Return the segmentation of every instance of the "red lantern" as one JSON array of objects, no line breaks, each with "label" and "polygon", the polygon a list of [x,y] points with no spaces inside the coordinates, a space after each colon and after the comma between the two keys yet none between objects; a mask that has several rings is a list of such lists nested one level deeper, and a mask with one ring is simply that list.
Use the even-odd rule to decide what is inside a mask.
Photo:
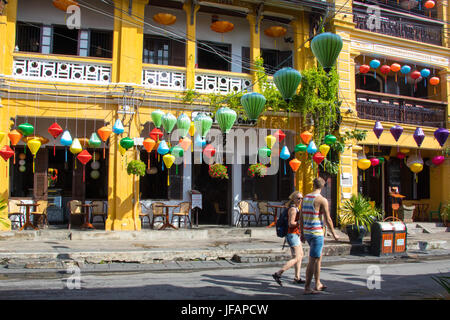
[{"label": "red lantern", "polygon": [[375,166],[379,165],[379,159],[377,158],[372,158],[370,159],[371,165],[373,168],[373,176],[375,176]]},{"label": "red lantern", "polygon": [[440,83],[440,79],[437,77],[432,77],[429,81],[430,84],[433,85],[438,85]]},{"label": "red lantern", "polygon": [[370,67],[371,66],[364,64],[360,66],[359,70],[361,74],[364,74],[364,86],[366,83],[366,79],[365,74],[369,72],[370,71]]},{"label": "red lantern", "polygon": [[391,67],[387,65],[383,65],[382,67],[381,65],[380,71],[381,73],[386,75],[389,74],[390,70],[391,72]]},{"label": "red lantern", "polygon": [[83,164],[83,182],[85,182],[85,165],[93,158],[87,150],[84,150],[77,155],[77,159]]},{"label": "red lantern", "polygon": [[322,162],[325,158],[321,152],[318,152],[314,154],[313,159],[318,165]]},{"label": "red lantern", "polygon": [[62,134],[63,130],[59,124],[55,122],[48,128],[48,132],[53,136],[54,140],[54,157],[55,155],[56,138],[61,134]]},{"label": "red lantern", "polygon": [[427,1],[426,1],[424,5],[425,7],[425,8],[429,9],[429,16],[431,19],[431,9],[435,7],[435,1],[429,0]]},{"label": "red lantern", "polygon": [[274,135],[278,140],[280,144],[283,141],[286,136],[284,132],[281,130],[279,130],[275,132]]},{"label": "red lantern", "polygon": [[215,155],[216,149],[210,144],[208,144],[203,151],[204,156],[210,158],[214,156]]},{"label": "red lantern", "polygon": [[[15,151],[14,151],[8,146],[6,145],[1,148],[3,149],[0,149],[0,156],[6,161],[7,161],[13,156],[15,156]],[[6,166],[6,178],[8,173],[7,170],[8,170]]]},{"label": "red lantern", "polygon": [[411,78],[414,80],[415,90],[417,89],[417,78],[418,80],[421,76],[420,72],[416,70],[411,73]]},{"label": "red lantern", "polygon": [[161,140],[159,139],[163,137],[163,134],[161,130],[157,128],[154,128],[150,133],[150,138],[151,138],[156,141],[158,142]]}]

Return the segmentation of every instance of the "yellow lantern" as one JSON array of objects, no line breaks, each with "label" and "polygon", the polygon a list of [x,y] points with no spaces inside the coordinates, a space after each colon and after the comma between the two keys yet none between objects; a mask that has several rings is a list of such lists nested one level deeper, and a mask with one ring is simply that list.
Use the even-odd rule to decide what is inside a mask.
[{"label": "yellow lantern", "polygon": [[320,145],[319,148],[320,153],[325,157],[326,157],[330,149],[330,146],[326,145],[328,144],[322,144],[324,145]]},{"label": "yellow lantern", "polygon": [[167,185],[170,186],[169,175],[169,170],[173,164],[176,158],[173,155],[169,154],[165,154],[163,157],[164,164],[165,164],[168,170],[167,179]]},{"label": "yellow lantern", "polygon": [[[192,137],[194,136],[196,129],[195,131],[195,126],[193,120],[190,125],[190,127],[188,131],[189,135]],[[191,144],[191,151],[193,151],[193,144]]]},{"label": "yellow lantern", "polygon": [[72,154],[77,154],[81,152],[83,150],[80,142],[78,138],[75,138],[73,141],[71,146],[70,147],[70,152],[74,153]]},{"label": "yellow lantern", "polygon": [[409,149],[405,148],[401,148],[400,151],[402,153],[407,154],[411,151]]},{"label": "yellow lantern", "polygon": [[273,146],[276,142],[276,137],[272,135],[268,135],[266,138],[266,143],[268,148],[271,149],[272,149]]},{"label": "yellow lantern", "polygon": [[5,132],[1,132],[0,130],[0,143],[1,143],[3,139],[6,135],[6,133]]},{"label": "yellow lantern", "polygon": [[123,156],[126,152],[127,150],[124,148],[119,144],[118,145],[120,154]]},{"label": "yellow lantern", "polygon": [[32,139],[27,142],[27,145],[31,152],[33,156],[33,174],[35,171],[35,161],[36,155],[41,146],[41,144],[40,140],[36,139]]},{"label": "yellow lantern", "polygon": [[410,170],[416,174],[422,171],[423,169],[423,165],[419,163],[412,163],[410,166]]},{"label": "yellow lantern", "polygon": [[359,159],[357,165],[359,169],[363,170],[363,181],[365,181],[365,170],[367,170],[371,165],[371,164],[370,160],[366,159]]}]

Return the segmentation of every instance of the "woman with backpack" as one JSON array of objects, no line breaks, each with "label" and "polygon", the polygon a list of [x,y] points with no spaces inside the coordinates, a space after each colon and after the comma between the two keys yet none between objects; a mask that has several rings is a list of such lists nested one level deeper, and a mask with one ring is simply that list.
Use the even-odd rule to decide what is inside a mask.
[{"label": "woman with backpack", "polygon": [[281,278],[282,274],[293,266],[295,270],[294,284],[302,284],[306,282],[300,278],[300,274],[301,264],[303,256],[303,250],[300,238],[300,222],[299,224],[300,213],[299,209],[301,205],[303,197],[299,191],[295,191],[289,196],[289,200],[286,205],[287,208],[283,211],[280,217],[287,213],[288,230],[285,239],[291,249],[292,259],[287,262],[280,270],[272,275],[275,281],[281,286],[282,286]]}]

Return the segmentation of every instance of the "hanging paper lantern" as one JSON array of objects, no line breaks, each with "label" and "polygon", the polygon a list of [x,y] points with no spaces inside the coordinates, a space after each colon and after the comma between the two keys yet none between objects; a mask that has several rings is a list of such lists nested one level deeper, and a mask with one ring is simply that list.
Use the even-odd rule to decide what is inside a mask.
[{"label": "hanging paper lantern", "polygon": [[100,172],[97,170],[93,170],[92,172],[91,170],[90,176],[92,179],[97,180],[100,176]]},{"label": "hanging paper lantern", "polygon": [[[429,83],[434,86],[437,86],[440,82],[440,81],[439,77],[432,77],[431,79],[430,77]],[[434,87],[434,94],[436,94],[436,87]]]},{"label": "hanging paper lantern", "polygon": [[13,146],[17,145],[17,144],[23,136],[19,131],[14,129],[8,135],[10,141]]},{"label": "hanging paper lantern", "polygon": [[434,132],[434,136],[440,145],[442,147],[443,147],[449,135],[449,130],[444,128],[439,128]]},{"label": "hanging paper lantern", "polygon": [[189,117],[186,114],[182,113],[177,119],[177,129],[181,130],[181,137],[185,137],[187,135],[191,125],[191,121]]},{"label": "hanging paper lantern", "polygon": [[157,128],[154,128],[150,133],[150,138],[151,138],[156,141],[158,142],[163,136],[163,134],[161,130]]},{"label": "hanging paper lantern", "polygon": [[273,149],[272,148],[276,142],[276,137],[272,135],[268,135],[267,137],[266,135],[266,144],[269,149]]},{"label": "hanging paper lantern", "polygon": [[417,89],[417,81],[420,77],[421,79],[421,73],[418,71],[416,70],[411,73],[411,78],[414,80],[415,90]]},{"label": "hanging paper lantern", "polygon": [[425,68],[420,71],[421,77],[423,77],[424,81],[424,85],[426,88],[426,79],[431,73],[429,69]]},{"label": "hanging paper lantern", "polygon": [[128,137],[127,137],[120,139],[120,145],[126,150],[130,149],[130,148],[134,147],[134,140]]},{"label": "hanging paper lantern", "polygon": [[119,119],[117,119],[113,127],[112,131],[116,134],[118,135],[123,133],[124,132],[124,128],[121,120]]},{"label": "hanging paper lantern", "polygon": [[162,140],[159,144],[158,148],[157,149],[158,154],[163,155],[167,154],[170,150],[165,140]]},{"label": "hanging paper lantern", "polygon": [[[280,157],[282,160],[286,160],[290,158],[290,153],[287,147],[288,146],[284,146],[281,151],[280,153]],[[284,173],[286,176],[286,162],[284,162]]]},{"label": "hanging paper lantern", "polygon": [[92,158],[91,154],[86,150],[84,150],[78,154],[77,158],[83,165],[83,182],[85,182],[85,166]]},{"label": "hanging paper lantern", "polygon": [[162,117],[165,115],[164,112],[158,109],[158,110],[153,111],[151,114],[151,118],[153,123],[156,128],[160,128],[160,127],[162,123]]},{"label": "hanging paper lantern", "polygon": [[328,73],[335,64],[341,50],[342,50],[343,44],[342,38],[338,34],[327,32],[318,35],[313,38],[311,42],[311,49],[314,55],[318,60],[324,70]]},{"label": "hanging paper lantern", "polygon": [[323,144],[319,146],[319,150],[321,154],[325,157],[326,157],[330,149],[330,146],[326,144]]},{"label": "hanging paper lantern", "polygon": [[290,166],[293,171],[293,172],[297,172],[301,164],[301,160],[300,162],[299,160],[295,158],[291,160],[290,159],[289,164]]},{"label": "hanging paper lantern", "polygon": [[6,135],[6,133],[5,132],[1,132],[0,130],[0,144],[1,144],[3,140]]},{"label": "hanging paper lantern", "polygon": [[262,94],[255,92],[250,92],[252,93],[247,93],[242,96],[240,100],[241,103],[249,119],[249,120],[256,121],[261,113],[263,112],[265,106],[266,100],[266,99]]},{"label": "hanging paper lantern", "polygon": [[272,26],[264,30],[264,34],[267,36],[275,38],[283,36],[287,33],[287,29],[281,26]]},{"label": "hanging paper lantern", "polygon": [[78,138],[75,138],[72,143],[70,147],[70,152],[74,154],[78,154],[79,153],[83,150],[80,142]]},{"label": "hanging paper lantern", "polygon": [[300,152],[306,152],[307,148],[308,147],[304,144],[300,144],[302,143],[296,145],[294,151],[295,149],[295,153]]},{"label": "hanging paper lantern", "polygon": [[61,144],[66,147],[65,150],[65,162],[67,162],[67,147],[72,145],[72,143],[73,141],[69,131],[67,130],[65,130],[62,135],[60,139]]},{"label": "hanging paper lantern", "polygon": [[127,150],[123,148],[120,144],[119,142],[118,146],[119,152],[122,156],[125,155],[125,154]]},{"label": "hanging paper lantern", "polygon": [[403,65],[400,71],[400,72],[405,75],[405,85],[407,82],[406,74],[407,74],[411,71],[411,67],[407,65]]},{"label": "hanging paper lantern", "polygon": [[330,146],[334,145],[335,141],[336,143],[337,138],[333,135],[329,134],[331,135],[326,135],[324,139],[324,143]]},{"label": "hanging paper lantern", "polygon": [[365,181],[365,170],[367,170],[371,165],[371,161],[367,159],[360,159],[359,161],[358,159],[357,165],[359,169],[363,170],[363,181]]},{"label": "hanging paper lantern", "polygon": [[199,135],[197,135],[194,142],[196,146],[201,148],[202,149],[204,148],[206,144],[206,140],[201,138]]},{"label": "hanging paper lantern", "polygon": [[215,153],[216,153],[216,149],[210,144],[209,144],[204,148],[203,153],[203,155],[208,158],[210,158],[214,157]]},{"label": "hanging paper lantern", "polygon": [[177,122],[177,118],[172,114],[170,113],[166,113],[162,118],[162,125],[165,131],[170,134],[175,126]]},{"label": "hanging paper lantern", "polygon": [[422,171],[423,169],[423,164],[417,163],[412,163],[409,167],[411,171],[415,173],[416,174]]},{"label": "hanging paper lantern", "polygon": [[310,141],[312,137],[312,133],[311,133],[308,131],[304,131],[304,132],[300,134],[300,135],[302,139],[305,144],[309,144]]},{"label": "hanging paper lantern", "polygon": [[[175,156],[174,156],[170,154],[165,154],[163,157],[163,161],[167,168],[168,169],[170,169],[175,161],[176,160]],[[170,174],[168,172],[167,177],[167,184],[169,187],[170,183],[169,178]]]},{"label": "hanging paper lantern", "polygon": [[95,148],[100,147],[102,142],[96,132],[93,132],[91,135],[90,140],[89,138],[88,144],[91,148]]},{"label": "hanging paper lantern", "polygon": [[105,154],[106,142],[110,135],[111,135],[112,131],[111,129],[105,126],[100,128],[97,131],[98,135],[103,142],[104,143],[103,154],[103,159],[105,159]]},{"label": "hanging paper lantern", "polygon": [[397,83],[397,72],[401,70],[401,66],[397,63],[393,63],[390,67],[391,71],[395,73],[395,80]]},{"label": "hanging paper lantern", "polygon": [[55,122],[48,128],[48,131],[54,139],[54,157],[56,154],[56,138],[63,133],[63,130],[59,124]]},{"label": "hanging paper lantern", "polygon": [[34,132],[34,128],[31,124],[27,123],[23,123],[25,124],[20,124],[17,129],[18,131],[22,133],[23,136],[27,136],[33,133]]},{"label": "hanging paper lantern", "polygon": [[41,142],[37,139],[32,139],[27,142],[27,145],[31,152],[33,156],[33,174],[35,171],[35,161],[36,155],[41,146]]},{"label": "hanging paper lantern", "polygon": [[263,147],[258,150],[258,155],[260,159],[260,163],[261,162],[262,162],[261,160],[265,160],[269,158],[270,158],[271,154],[271,149],[270,149],[267,147]]},{"label": "hanging paper lantern", "polygon": [[308,154],[314,154],[318,152],[318,150],[315,143],[313,142],[315,141],[311,141],[308,146],[307,149]]},{"label": "hanging paper lantern", "polygon": [[361,65],[359,69],[360,73],[364,75],[364,81],[364,85],[366,85],[366,76],[365,74],[369,72],[370,70],[370,66],[365,64]]},{"label": "hanging paper lantern", "polygon": [[175,15],[168,13],[158,13],[153,16],[153,20],[158,23],[164,25],[171,25],[175,23],[177,19]]},{"label": "hanging paper lantern", "polygon": [[204,113],[200,113],[195,117],[194,122],[196,131],[199,133],[202,138],[205,138],[211,128],[212,124],[212,118],[208,116]]},{"label": "hanging paper lantern", "polygon": [[374,126],[373,131],[375,134],[377,138],[378,139],[379,139],[381,135],[384,130],[384,129],[380,121],[376,121]]},{"label": "hanging paper lantern", "polygon": [[375,59],[374,59],[372,60],[371,60],[369,64],[371,68],[372,67],[374,70],[374,76],[376,79],[376,72],[375,68],[376,70],[380,65],[381,64],[379,60]]},{"label": "hanging paper lantern", "polygon": [[282,130],[277,130],[274,134],[274,135],[280,144],[284,139],[285,139],[286,135]]},{"label": "hanging paper lantern", "polygon": [[180,138],[179,143],[180,147],[186,152],[188,150],[192,143],[191,139],[187,138],[189,137],[185,137],[181,139]]},{"label": "hanging paper lantern", "polygon": [[20,166],[19,167],[19,172],[21,172],[22,173],[26,171],[26,166],[22,165]]},{"label": "hanging paper lantern", "polygon": [[375,168],[378,164],[379,165],[380,162],[378,158],[370,158],[371,165],[373,168],[373,176],[375,176]]},{"label": "hanging paper lantern", "polygon": [[410,166],[413,163],[417,163],[424,164],[423,159],[419,156],[415,154],[414,154],[410,156],[409,156],[406,163],[408,165],[406,166]]},{"label": "hanging paper lantern", "polygon": [[316,152],[313,157],[314,162],[316,162],[319,166],[321,162],[322,163],[325,158],[325,156],[320,152]]},{"label": "hanging paper lantern", "polygon": [[445,161],[445,157],[441,155],[442,156],[436,156],[432,158],[432,163],[437,166],[438,166],[444,162]]},{"label": "hanging paper lantern", "polygon": [[413,135],[413,137],[419,149],[425,137],[425,135],[422,129],[423,128],[417,127]]},{"label": "hanging paper lantern", "polygon": [[388,65],[382,65],[380,69],[380,72],[385,75],[388,75],[391,70],[391,67]]},{"label": "hanging paper lantern", "polygon": [[220,20],[212,23],[210,27],[211,29],[212,30],[218,33],[226,33],[232,31],[234,28],[234,24],[230,22],[226,21],[220,21]]},{"label": "hanging paper lantern", "polygon": [[226,134],[230,131],[233,126],[235,122],[237,117],[237,113],[233,110],[227,107],[220,107],[216,113],[216,118],[218,122],[220,128],[222,132]]},{"label": "hanging paper lantern", "polygon": [[143,141],[143,145],[146,150],[148,154],[148,170],[150,167],[150,154],[154,147],[155,147],[156,143],[156,141],[150,138],[147,138]]},{"label": "hanging paper lantern", "polygon": [[429,0],[427,1],[426,1],[424,5],[425,7],[426,8],[430,10],[430,16],[431,14],[431,8],[432,10],[435,6],[435,1]]},{"label": "hanging paper lantern", "polygon": [[[392,127],[391,126],[390,131],[396,142],[398,142],[399,139],[403,132],[403,128],[399,125],[396,125]],[[399,150],[399,147],[398,148]]]},{"label": "hanging paper lantern", "polygon": [[379,158],[378,156],[379,163],[380,165],[384,163],[385,162],[385,158],[380,156]]},{"label": "hanging paper lantern", "polygon": [[8,145],[4,145],[0,150],[0,156],[6,161],[8,161],[13,155],[14,157],[14,152]]},{"label": "hanging paper lantern", "polygon": [[[290,67],[286,67],[277,71],[273,76],[273,80],[277,88],[286,102],[289,102],[292,98],[294,94],[295,94],[300,83],[302,78],[300,72]],[[265,98],[264,101],[265,104]]]},{"label": "hanging paper lantern", "polygon": [[[25,160],[26,158],[26,154],[24,153],[20,153],[19,156],[20,161],[21,160]],[[22,164],[20,162],[19,160],[19,164]],[[22,166],[24,164],[23,162]]]},{"label": "hanging paper lantern", "polygon": [[173,146],[175,147],[171,148],[170,153],[171,154],[175,156],[176,158],[180,158],[183,157],[184,153],[184,149],[180,146]]},{"label": "hanging paper lantern", "polygon": [[62,11],[67,12],[67,10],[71,5],[79,6],[79,4],[74,0],[53,0],[53,5],[58,9]]},{"label": "hanging paper lantern", "polygon": [[406,156],[407,155],[401,152],[398,152],[396,156],[398,159],[403,160]]}]

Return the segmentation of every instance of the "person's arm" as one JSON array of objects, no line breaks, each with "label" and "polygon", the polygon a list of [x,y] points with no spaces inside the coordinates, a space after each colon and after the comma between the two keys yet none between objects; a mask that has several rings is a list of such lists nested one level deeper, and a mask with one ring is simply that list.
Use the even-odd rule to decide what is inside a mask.
[{"label": "person's arm", "polygon": [[304,231],[303,218],[303,214],[302,209],[299,213],[299,217],[300,233],[300,238],[302,243],[305,243]]},{"label": "person's arm", "polygon": [[324,214],[325,221],[328,226],[329,227],[333,237],[337,242],[339,240],[339,236],[336,234],[334,229],[332,220],[331,219],[328,206],[328,202],[326,198],[322,197],[321,202],[321,204]]},{"label": "person's arm", "polygon": [[296,214],[297,212],[295,208],[291,207],[288,212],[289,222],[289,227],[292,228],[298,227],[298,222],[296,220]]}]

